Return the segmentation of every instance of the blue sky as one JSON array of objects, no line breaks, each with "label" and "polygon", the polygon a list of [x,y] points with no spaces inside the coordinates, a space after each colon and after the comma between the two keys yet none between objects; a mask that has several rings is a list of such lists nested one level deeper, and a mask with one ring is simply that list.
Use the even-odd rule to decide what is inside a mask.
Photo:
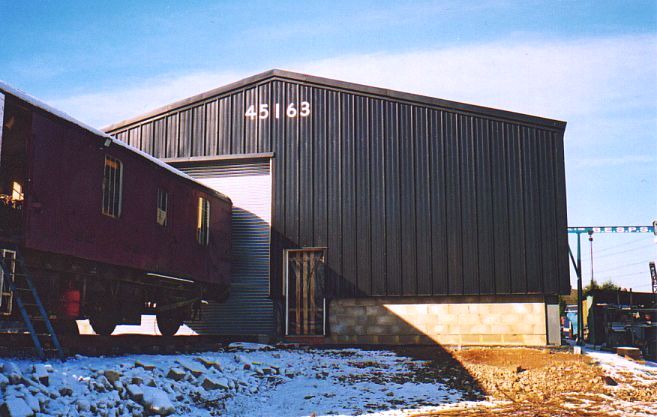
[{"label": "blue sky", "polygon": [[[566,153],[569,224],[648,224],[657,217],[657,2],[551,1],[410,2],[396,1],[303,2],[107,1],[0,1],[0,78],[92,125],[99,127],[270,68],[283,68],[362,83],[567,120]],[[657,258],[657,246],[652,235],[600,235],[594,240],[596,277],[600,280],[611,278],[623,286],[649,291],[648,261]]]}]

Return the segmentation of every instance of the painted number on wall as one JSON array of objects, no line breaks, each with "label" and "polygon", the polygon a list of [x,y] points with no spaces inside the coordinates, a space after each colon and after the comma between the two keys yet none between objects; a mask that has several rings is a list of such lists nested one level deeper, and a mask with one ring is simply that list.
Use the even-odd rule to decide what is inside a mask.
[{"label": "painted number on wall", "polygon": [[288,104],[284,109],[279,103],[276,103],[271,110],[268,104],[259,104],[258,106],[254,105],[249,106],[244,115],[247,118],[254,120],[257,118],[262,119],[266,119],[270,117],[270,113],[273,113],[273,117],[277,119],[281,118],[283,116],[290,118],[301,117],[307,117],[311,114],[310,103],[306,101],[301,101],[299,109],[295,103]]}]

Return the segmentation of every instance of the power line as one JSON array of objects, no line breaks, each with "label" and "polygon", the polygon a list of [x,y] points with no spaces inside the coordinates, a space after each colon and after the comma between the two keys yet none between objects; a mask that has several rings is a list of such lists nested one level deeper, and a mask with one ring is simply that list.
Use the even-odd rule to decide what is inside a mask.
[{"label": "power line", "polygon": [[648,247],[653,245],[652,243],[648,245],[643,245],[627,249],[623,251],[606,254],[602,256],[598,256],[598,258],[607,258],[611,256],[614,256],[633,251],[638,249],[645,248],[643,247],[648,248]]},{"label": "power line", "polygon": [[634,263],[621,265],[612,267],[613,268],[603,268],[599,267],[597,268],[602,269],[602,272],[605,273],[609,271],[625,268],[631,266],[639,265],[644,263],[646,264],[654,259],[650,259],[648,260],[642,261]]},{"label": "power line", "polygon": [[[637,272],[635,273],[619,275],[610,275],[614,278],[622,278],[631,276],[644,275],[648,275],[649,277],[649,273],[647,272]],[[613,278],[609,278],[607,279],[611,279]]]},{"label": "power line", "polygon": [[644,237],[640,237],[640,238],[627,242],[609,247],[605,248],[599,250],[598,253],[608,251],[616,248],[625,246],[642,241],[646,238]]},{"label": "power line", "polygon": [[629,288],[637,288],[652,287],[652,283],[648,283],[650,284],[645,284],[637,285]]}]

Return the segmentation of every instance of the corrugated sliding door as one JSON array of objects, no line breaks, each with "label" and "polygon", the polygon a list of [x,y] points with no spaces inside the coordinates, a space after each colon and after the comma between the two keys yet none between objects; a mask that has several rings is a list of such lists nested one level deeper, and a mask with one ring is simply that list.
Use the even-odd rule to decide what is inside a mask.
[{"label": "corrugated sliding door", "polygon": [[214,162],[210,165],[178,168],[204,184],[230,197],[233,202],[232,237],[231,294],[225,303],[211,303],[203,307],[202,320],[187,324],[195,331],[201,334],[247,335],[274,334],[274,319],[273,304],[269,296],[271,202],[271,191],[270,158],[252,162]]}]

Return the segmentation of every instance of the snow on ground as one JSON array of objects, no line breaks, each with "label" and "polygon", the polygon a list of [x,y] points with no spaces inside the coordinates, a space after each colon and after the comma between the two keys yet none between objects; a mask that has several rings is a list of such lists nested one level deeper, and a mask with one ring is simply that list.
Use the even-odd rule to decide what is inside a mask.
[{"label": "snow on ground", "polygon": [[621,411],[623,416],[657,416],[657,403],[654,398],[657,386],[657,363],[649,361],[639,362],[622,357],[612,352],[597,351],[587,347],[584,351],[586,355],[592,358],[595,364],[602,368],[606,376],[612,380],[605,383],[613,382],[607,386],[611,390],[609,399],[611,409]]},{"label": "snow on ground", "polygon": [[75,357],[63,362],[42,363],[32,360],[0,360],[0,415],[25,416],[38,412],[48,415],[85,416],[127,416],[148,414],[196,416],[226,415],[231,416],[268,416],[351,415],[386,416],[403,415],[402,409],[432,409],[436,406],[461,404],[461,394],[437,381],[420,377],[417,371],[428,363],[398,356],[392,352],[349,349],[324,350],[274,347],[243,342],[218,351],[199,354],[159,355],[135,355],[111,357]]},{"label": "snow on ground", "polygon": [[646,385],[657,382],[657,362],[647,361],[642,363],[622,357],[612,352],[598,351],[586,349],[585,354],[591,357],[598,365],[602,367],[606,374],[613,378],[621,381],[626,380],[634,384]]}]

